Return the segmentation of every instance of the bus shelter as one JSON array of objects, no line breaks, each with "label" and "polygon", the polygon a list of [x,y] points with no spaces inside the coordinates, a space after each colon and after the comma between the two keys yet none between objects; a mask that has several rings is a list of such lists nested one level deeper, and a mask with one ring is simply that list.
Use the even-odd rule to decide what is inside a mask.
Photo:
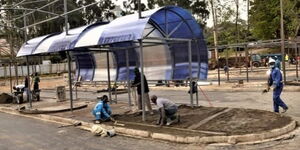
[{"label": "bus shelter", "polygon": [[[76,79],[80,78],[84,81],[91,81],[108,80],[109,97],[111,100],[110,83],[111,80],[118,81],[126,81],[129,86],[131,81],[134,77],[134,68],[139,67],[141,72],[141,76],[146,75],[149,80],[189,80],[192,87],[192,79],[203,80],[207,80],[208,64],[208,52],[203,34],[203,31],[192,15],[186,10],[176,6],[168,6],[164,7],[142,12],[140,18],[139,14],[133,14],[118,18],[110,22],[101,22],[73,29],[60,33],[54,33],[32,39],[23,44],[16,57],[27,57],[52,53],[67,53],[67,56],[70,68],[70,57],[74,57],[76,64]],[[69,70],[70,101],[72,110],[72,80]],[[145,118],[145,106],[142,94],[143,118]],[[190,92],[190,101],[192,107],[194,104],[192,92]],[[130,86],[128,87],[129,105],[131,105],[130,90]],[[113,67],[110,66],[110,61],[113,61]],[[106,68],[104,67],[104,60],[106,60]],[[142,79],[142,92],[144,83]]]}]

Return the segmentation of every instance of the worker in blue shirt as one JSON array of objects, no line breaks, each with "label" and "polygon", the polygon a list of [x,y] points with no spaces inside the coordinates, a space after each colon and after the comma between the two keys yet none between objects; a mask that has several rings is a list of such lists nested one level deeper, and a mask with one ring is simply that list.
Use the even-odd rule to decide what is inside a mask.
[{"label": "worker in blue shirt", "polygon": [[279,107],[281,107],[283,108],[283,112],[282,113],[286,112],[288,109],[287,105],[284,103],[280,97],[281,93],[283,89],[282,76],[282,74],[280,70],[275,64],[275,60],[270,58],[269,63],[271,70],[271,71],[268,83],[268,91],[272,85],[273,87],[273,98],[274,112],[279,112]]},{"label": "worker in blue shirt", "polygon": [[100,123],[106,121],[115,121],[111,116],[112,112],[110,107],[108,103],[107,104],[108,100],[108,99],[107,95],[105,95],[101,97],[100,100],[95,106],[92,112],[95,117],[96,118],[95,123]]}]

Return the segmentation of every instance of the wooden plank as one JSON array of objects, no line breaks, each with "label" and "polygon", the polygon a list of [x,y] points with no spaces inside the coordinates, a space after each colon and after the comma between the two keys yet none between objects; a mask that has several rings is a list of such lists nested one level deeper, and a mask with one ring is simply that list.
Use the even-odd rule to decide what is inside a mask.
[{"label": "wooden plank", "polygon": [[195,132],[205,134],[221,135],[226,135],[226,133],[222,132],[207,131],[201,130],[194,130],[181,128],[171,127],[165,126],[161,126],[161,127],[156,125],[152,125],[141,123],[132,122],[120,121],[118,120],[119,123],[128,124],[143,126],[153,127],[157,128],[161,128],[170,129],[184,131],[191,132]]},{"label": "wooden plank", "polygon": [[188,127],[188,129],[193,130],[198,128],[202,125],[217,117],[217,116],[221,116],[220,115],[230,111],[231,109],[232,111],[232,108],[228,108],[224,110],[215,114],[204,119],[199,122],[200,123],[194,124]]}]

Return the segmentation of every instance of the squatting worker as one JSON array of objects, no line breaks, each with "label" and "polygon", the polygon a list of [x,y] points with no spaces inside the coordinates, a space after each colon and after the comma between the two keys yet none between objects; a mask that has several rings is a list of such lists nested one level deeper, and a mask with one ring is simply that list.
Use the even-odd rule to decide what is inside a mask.
[{"label": "squatting worker", "polygon": [[[140,72],[138,68],[135,68],[134,70],[135,76],[134,81],[132,85],[135,86],[137,86],[138,100],[138,109],[141,110],[142,110],[142,91],[141,80],[141,76]],[[150,114],[154,114],[153,113],[149,97],[149,88],[145,75],[144,76],[144,99],[146,106],[147,104],[148,111],[150,111]]]},{"label": "squatting worker", "polygon": [[167,99],[159,98],[158,99],[156,95],[152,95],[151,97],[151,101],[156,105],[158,106],[159,114],[159,118],[156,124],[161,126],[167,124],[165,125],[170,125],[175,122],[180,122],[180,117],[177,112],[178,110],[178,109],[177,105],[173,102]]},{"label": "squatting worker", "polygon": [[280,97],[281,93],[283,89],[282,76],[282,74],[280,70],[275,64],[275,60],[270,58],[269,61],[269,65],[271,69],[270,75],[268,81],[268,91],[272,85],[273,87],[273,102],[274,112],[279,112],[279,106],[283,108],[283,112],[282,113],[286,112],[288,109],[287,105],[284,103]]},{"label": "squatting worker", "polygon": [[108,103],[109,100],[108,99],[107,95],[102,95],[104,96],[100,97],[100,101],[96,104],[92,112],[92,113],[95,117],[95,123],[100,123],[106,121],[116,121],[111,117],[112,111]]}]

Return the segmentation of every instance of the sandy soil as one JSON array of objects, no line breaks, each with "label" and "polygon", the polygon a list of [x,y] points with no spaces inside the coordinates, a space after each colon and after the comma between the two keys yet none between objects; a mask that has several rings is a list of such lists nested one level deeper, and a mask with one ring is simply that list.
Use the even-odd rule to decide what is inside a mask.
[{"label": "sandy soil", "polygon": [[[243,134],[256,133],[270,130],[282,127],[286,125],[291,122],[290,116],[288,117],[270,112],[261,110],[247,109],[241,109],[235,108],[227,112],[220,115],[197,128],[193,130],[188,130],[188,127],[198,123],[204,119],[226,109],[222,107],[203,107],[203,106],[191,108],[191,107],[183,105],[179,106],[179,113],[181,117],[181,122],[163,128],[155,125],[156,122],[159,117],[157,111],[154,115],[146,114],[146,120],[144,123],[142,120],[142,116],[139,114],[130,112],[127,104],[121,103],[111,105],[114,114],[113,115],[115,119],[121,123],[125,123],[125,127],[129,128],[145,130],[160,133],[167,133],[177,135],[188,136],[211,136],[215,134],[200,133],[203,131],[207,131],[221,133],[225,133],[225,135],[236,135]],[[80,110],[76,110],[72,112],[57,113],[53,115],[60,116],[91,122],[95,119],[91,113],[91,111],[96,102],[89,102],[88,107]],[[105,122],[105,124],[113,125],[113,122]]]},{"label": "sandy soil", "polygon": [[203,125],[196,129],[204,130],[220,132],[225,132],[231,135],[253,133],[261,132],[283,127],[284,126],[291,122],[291,118],[271,112],[261,110],[247,109],[234,109],[217,117],[207,123]]}]

